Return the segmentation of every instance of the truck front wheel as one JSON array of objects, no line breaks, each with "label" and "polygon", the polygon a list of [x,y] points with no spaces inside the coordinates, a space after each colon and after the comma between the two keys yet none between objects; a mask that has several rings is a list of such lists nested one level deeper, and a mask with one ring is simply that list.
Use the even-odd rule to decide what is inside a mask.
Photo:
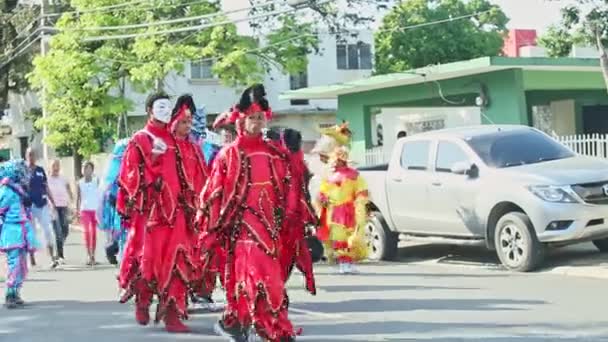
[{"label": "truck front wheel", "polygon": [[376,261],[385,260],[393,260],[397,257],[398,249],[399,236],[389,229],[381,213],[377,211],[371,213],[368,221],[365,227],[366,231],[365,231],[369,249],[368,258],[370,260]]},{"label": "truck front wheel", "polygon": [[507,269],[519,272],[526,272],[534,270],[541,262],[543,257],[544,247],[537,239],[532,223],[526,214],[519,212],[511,212],[501,217],[496,225],[494,239],[496,251],[501,262]]}]

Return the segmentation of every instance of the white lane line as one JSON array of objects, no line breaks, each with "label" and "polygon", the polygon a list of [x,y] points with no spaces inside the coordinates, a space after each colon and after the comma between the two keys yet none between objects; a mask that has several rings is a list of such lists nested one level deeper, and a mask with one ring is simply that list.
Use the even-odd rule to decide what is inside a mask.
[{"label": "white lane line", "polygon": [[338,314],[332,314],[320,312],[306,310],[293,308],[289,308],[289,311],[299,314],[307,315],[310,316],[314,316],[322,318],[331,319],[339,319],[344,318],[342,315]]}]

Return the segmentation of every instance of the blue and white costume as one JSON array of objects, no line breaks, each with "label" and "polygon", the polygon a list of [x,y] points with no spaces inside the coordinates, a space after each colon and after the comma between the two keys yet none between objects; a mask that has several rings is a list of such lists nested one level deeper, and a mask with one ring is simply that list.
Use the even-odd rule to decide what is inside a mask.
[{"label": "blue and white costume", "polygon": [[23,160],[11,160],[0,165],[0,252],[5,253],[8,265],[6,280],[6,306],[10,308],[23,304],[19,292],[28,273],[28,255],[36,250],[39,246],[31,221],[31,215],[28,210],[30,200],[24,189],[24,185],[29,183],[27,167]]},{"label": "blue and white costume", "polygon": [[121,218],[116,209],[116,198],[118,191],[118,185],[117,181],[123,155],[129,140],[124,139],[117,142],[114,148],[105,178],[101,212],[100,229],[111,233],[112,239],[111,244],[118,244],[118,260],[122,260],[123,251],[127,236],[127,230],[123,227]]}]

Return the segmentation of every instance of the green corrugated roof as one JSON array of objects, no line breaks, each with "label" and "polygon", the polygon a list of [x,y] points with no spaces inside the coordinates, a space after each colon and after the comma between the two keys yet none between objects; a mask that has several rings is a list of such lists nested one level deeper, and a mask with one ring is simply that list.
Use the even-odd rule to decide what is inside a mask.
[{"label": "green corrugated roof", "polygon": [[285,92],[279,98],[283,100],[300,99],[333,99],[341,95],[361,92],[370,90],[422,83],[432,80],[439,80],[460,77],[499,70],[516,68],[536,70],[558,70],[562,71],[577,70],[599,70],[600,64],[598,59],[572,58],[536,58],[483,57],[476,59],[420,68],[400,73],[373,76],[349,82],[324,86],[311,87]]}]

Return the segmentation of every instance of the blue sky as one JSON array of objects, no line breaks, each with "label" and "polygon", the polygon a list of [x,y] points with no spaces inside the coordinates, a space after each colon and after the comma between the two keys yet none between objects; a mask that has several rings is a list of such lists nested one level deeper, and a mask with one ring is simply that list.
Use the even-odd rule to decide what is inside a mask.
[{"label": "blue sky", "polygon": [[[492,2],[501,6],[505,12],[511,19],[509,26],[510,28],[531,29],[535,29],[542,33],[550,25],[559,21],[560,15],[560,9],[567,4],[572,3],[572,0],[489,0]],[[225,10],[244,8],[249,6],[249,0],[223,0]]]}]

